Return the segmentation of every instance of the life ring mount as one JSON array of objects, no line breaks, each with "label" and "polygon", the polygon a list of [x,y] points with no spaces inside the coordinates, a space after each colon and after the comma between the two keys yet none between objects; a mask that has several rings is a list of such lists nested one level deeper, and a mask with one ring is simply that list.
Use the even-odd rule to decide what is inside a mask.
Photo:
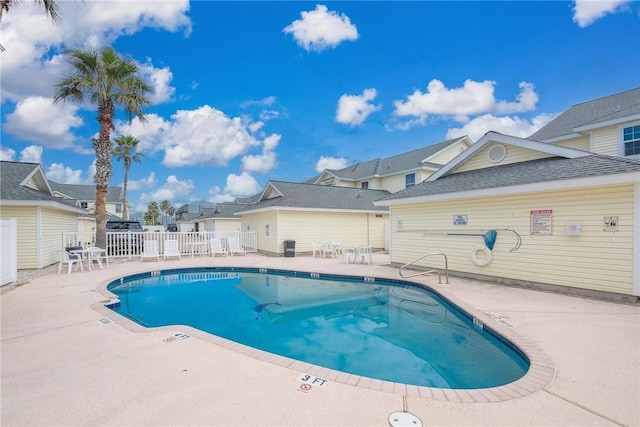
[{"label": "life ring mount", "polygon": [[[471,247],[470,254],[471,259],[473,263],[479,266],[486,266],[491,262],[492,258],[492,254],[491,250],[484,245],[479,244]],[[484,252],[484,258],[478,258],[478,252]]]}]

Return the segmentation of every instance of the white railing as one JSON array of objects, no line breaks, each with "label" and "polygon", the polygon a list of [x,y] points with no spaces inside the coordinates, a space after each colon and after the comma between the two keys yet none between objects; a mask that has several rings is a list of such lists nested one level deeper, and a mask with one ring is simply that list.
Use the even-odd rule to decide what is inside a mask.
[{"label": "white railing", "polygon": [[[210,249],[209,239],[220,238],[224,249],[228,249],[229,238],[238,237],[245,252],[257,253],[257,235],[256,231],[243,232],[135,232],[128,231],[124,232],[107,232],[106,244],[109,257],[133,258],[141,255],[145,242],[153,240],[158,241],[158,248],[161,255],[164,250],[164,240],[177,240],[179,250],[182,255],[210,255]],[[85,248],[94,244],[95,238],[91,233],[71,232],[63,232],[63,248],[76,246],[80,246]]]}]

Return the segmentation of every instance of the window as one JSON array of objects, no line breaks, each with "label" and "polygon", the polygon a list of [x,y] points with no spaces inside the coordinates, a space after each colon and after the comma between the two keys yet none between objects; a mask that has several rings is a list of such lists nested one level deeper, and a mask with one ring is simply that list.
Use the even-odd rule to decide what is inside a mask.
[{"label": "window", "polygon": [[640,155],[640,125],[631,126],[623,128],[623,133],[622,137],[623,143],[623,152],[624,156],[631,156]]},{"label": "window", "polygon": [[368,181],[364,181],[362,182],[361,183],[361,189],[366,189],[370,188],[368,186]]},{"label": "window", "polygon": [[119,204],[119,203],[115,205],[115,209],[116,213],[122,213],[122,204]]},{"label": "window", "polygon": [[80,202],[80,204],[81,208],[86,209],[88,208],[88,202]]},{"label": "window", "polygon": [[415,173],[411,173],[413,174],[407,174],[405,177],[405,188],[407,188],[411,187],[415,185]]}]

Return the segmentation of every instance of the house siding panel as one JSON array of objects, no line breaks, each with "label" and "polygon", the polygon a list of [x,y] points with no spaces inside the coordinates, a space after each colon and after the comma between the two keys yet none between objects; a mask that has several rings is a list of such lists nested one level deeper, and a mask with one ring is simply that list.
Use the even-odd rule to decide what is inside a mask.
[{"label": "house siding panel", "polygon": [[468,148],[467,144],[462,142],[458,142],[444,149],[428,159],[429,162],[434,163],[441,165],[444,165],[460,154],[462,152]]},{"label": "house siding panel", "polygon": [[611,126],[604,128],[595,130],[593,133],[593,152],[598,154],[614,156],[622,156],[623,153],[619,153],[619,126]]},{"label": "house siding panel", "polygon": [[549,154],[520,147],[501,143],[507,150],[505,158],[501,161],[496,163],[490,162],[487,158],[487,151],[495,144],[488,144],[487,146],[476,153],[465,163],[455,170],[455,172],[461,172],[480,169],[502,165],[551,157],[553,156]]},{"label": "house siding panel", "polygon": [[[633,291],[633,248],[634,228],[634,185],[622,185],[614,187],[568,191],[561,191],[513,196],[489,197],[477,199],[394,206],[392,210],[392,262],[399,264],[407,263],[429,252],[443,252],[447,254],[450,270],[500,278],[611,292],[630,295]],[[475,265],[470,258],[470,247],[484,242],[482,236],[453,236],[446,233],[484,233],[489,230],[496,230],[498,234],[491,263],[485,267]],[[530,235],[530,212],[537,209],[552,209],[552,236]],[[619,231],[604,231],[604,218],[608,216],[617,216],[619,220]],[[581,222],[581,236],[566,235],[566,223],[572,221]],[[453,215],[467,215],[467,226],[452,226]],[[522,238],[521,247],[510,253],[516,242],[516,236],[504,228],[514,229]],[[441,261],[434,258],[418,265],[440,267]],[[398,220],[402,220],[403,229],[398,231]]]},{"label": "house siding panel", "polygon": [[585,151],[590,151],[590,139],[588,135],[583,137],[558,142],[553,144],[554,145],[568,148],[577,149]]},{"label": "house siding panel", "polygon": [[36,207],[3,206],[0,212],[2,219],[16,218],[17,222],[18,233],[17,234],[17,266],[18,270],[25,269],[31,269],[38,268],[37,226],[36,217]]},{"label": "house siding panel", "polygon": [[40,213],[41,231],[41,264],[37,268],[41,268],[52,264],[59,261],[56,251],[62,248],[63,244],[63,232],[76,232],[78,228],[78,219],[77,214],[61,212],[43,208]]}]

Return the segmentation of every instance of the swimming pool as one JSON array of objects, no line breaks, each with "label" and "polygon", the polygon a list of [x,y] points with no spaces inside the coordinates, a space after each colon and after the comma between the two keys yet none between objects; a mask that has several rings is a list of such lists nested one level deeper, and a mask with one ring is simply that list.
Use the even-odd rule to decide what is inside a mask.
[{"label": "swimming pool", "polygon": [[495,387],[516,381],[526,373],[529,367],[529,360],[516,346],[458,308],[440,295],[406,281],[247,268],[224,268],[219,267],[157,271],[122,278],[110,283],[106,289],[118,296],[119,304],[111,304],[110,309],[146,327],[174,325],[187,325],[221,337],[269,352],[348,373],[397,383],[438,388],[469,389]]}]

